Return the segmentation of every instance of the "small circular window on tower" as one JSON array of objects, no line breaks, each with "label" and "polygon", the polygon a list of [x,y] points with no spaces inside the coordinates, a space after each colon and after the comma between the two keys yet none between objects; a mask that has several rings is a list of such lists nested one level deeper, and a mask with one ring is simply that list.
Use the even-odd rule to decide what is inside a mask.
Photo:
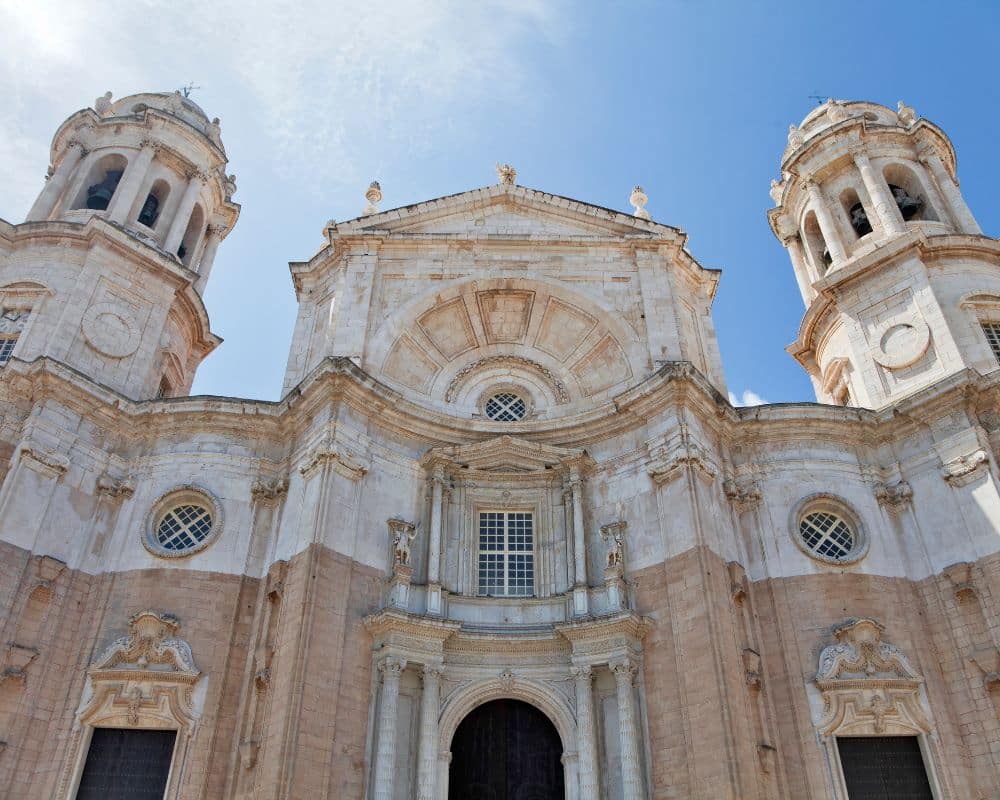
[{"label": "small circular window on tower", "polygon": [[215,500],[202,491],[192,488],[180,488],[162,497],[151,513],[144,543],[149,550],[159,556],[174,557],[190,555],[206,547],[218,536],[221,525],[221,515]]},{"label": "small circular window on tower", "polygon": [[488,398],[484,406],[484,412],[488,419],[499,422],[512,422],[522,420],[527,412],[527,404],[521,396],[513,392],[505,391],[495,393]]}]

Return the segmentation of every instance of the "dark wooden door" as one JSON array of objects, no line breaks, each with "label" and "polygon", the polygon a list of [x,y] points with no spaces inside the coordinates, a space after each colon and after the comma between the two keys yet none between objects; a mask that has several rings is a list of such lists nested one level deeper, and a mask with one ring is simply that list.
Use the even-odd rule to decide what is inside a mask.
[{"label": "dark wooden door", "polygon": [[77,800],[162,800],[166,789],[177,731],[166,730],[106,729],[97,727],[93,733],[77,795]]},{"label": "dark wooden door", "polygon": [[909,736],[891,737],[838,737],[837,742],[847,789],[850,800],[934,800],[917,738]]},{"label": "dark wooden door", "polygon": [[527,703],[505,699],[490,702],[476,708],[459,725],[451,744],[452,760],[449,779],[449,800],[564,800],[565,794],[562,762],[562,745],[557,731],[545,714]]}]

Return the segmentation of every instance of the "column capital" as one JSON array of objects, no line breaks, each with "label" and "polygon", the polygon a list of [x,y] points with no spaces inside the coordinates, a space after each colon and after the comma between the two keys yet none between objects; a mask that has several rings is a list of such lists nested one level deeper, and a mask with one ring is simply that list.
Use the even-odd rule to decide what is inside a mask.
[{"label": "column capital", "polygon": [[79,148],[81,157],[87,155],[89,151],[85,144],[80,139],[72,138],[66,143],[66,151],[72,148]]},{"label": "column capital", "polygon": [[609,667],[614,674],[617,681],[620,683],[627,682],[630,686],[637,670],[637,666],[633,660],[629,658],[621,658],[609,662]]},{"label": "column capital", "polygon": [[378,666],[379,671],[383,673],[384,679],[394,678],[398,679],[407,664],[406,659],[394,656],[390,656],[382,660]]},{"label": "column capital", "polygon": [[139,150],[150,150],[157,153],[163,146],[161,142],[151,138],[145,138],[140,141],[139,146]]},{"label": "column capital", "polygon": [[589,684],[592,680],[593,672],[591,665],[579,665],[577,666],[573,666],[570,671],[576,682]]},{"label": "column capital", "polygon": [[861,166],[870,164],[870,159],[864,145],[860,143],[855,143],[850,146],[848,150],[856,165]]},{"label": "column capital", "polygon": [[442,676],[444,671],[442,665],[438,664],[424,664],[422,667],[421,673],[424,679],[439,680]]}]

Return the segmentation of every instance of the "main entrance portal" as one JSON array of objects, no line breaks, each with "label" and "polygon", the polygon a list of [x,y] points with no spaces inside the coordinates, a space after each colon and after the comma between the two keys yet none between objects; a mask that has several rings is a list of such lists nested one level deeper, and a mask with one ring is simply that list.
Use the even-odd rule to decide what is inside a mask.
[{"label": "main entrance portal", "polygon": [[544,713],[529,704],[515,700],[501,699],[486,703],[474,709],[458,726],[451,745],[452,758],[449,781],[449,800],[565,800],[562,755],[563,749],[558,732]]}]

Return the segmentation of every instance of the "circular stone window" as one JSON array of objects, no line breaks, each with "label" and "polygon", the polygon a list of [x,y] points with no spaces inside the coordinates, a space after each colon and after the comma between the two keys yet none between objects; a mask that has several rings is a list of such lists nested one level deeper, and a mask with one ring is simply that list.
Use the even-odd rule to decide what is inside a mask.
[{"label": "circular stone window", "polygon": [[183,487],[164,495],[155,505],[150,517],[144,541],[145,547],[156,555],[164,557],[178,557],[190,555],[207,547],[219,534],[221,527],[221,514],[216,500],[201,489]]},{"label": "circular stone window", "polygon": [[484,406],[485,415],[491,420],[499,422],[509,422],[518,421],[524,418],[527,412],[527,404],[521,396],[512,392],[503,391],[493,394],[487,400]]},{"label": "circular stone window", "polygon": [[796,542],[812,558],[832,564],[850,563],[859,560],[867,552],[867,541],[859,524],[851,513],[839,503],[824,496],[802,503],[797,517]]}]

